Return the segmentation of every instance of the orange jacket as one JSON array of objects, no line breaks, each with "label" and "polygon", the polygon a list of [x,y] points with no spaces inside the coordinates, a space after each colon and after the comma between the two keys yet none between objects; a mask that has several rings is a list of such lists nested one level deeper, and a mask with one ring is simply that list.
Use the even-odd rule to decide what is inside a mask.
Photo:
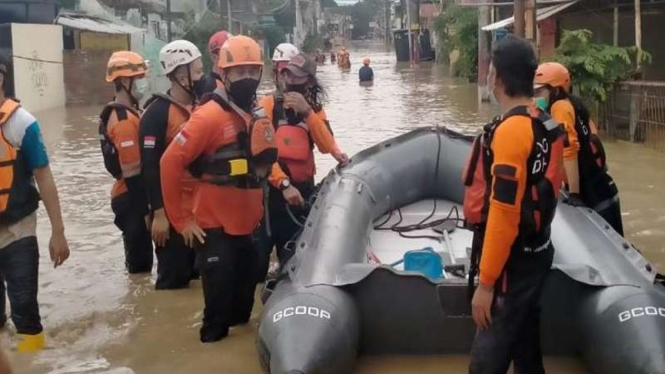
[{"label": "orange jacket", "polygon": [[125,179],[135,177],[139,175],[141,170],[141,163],[139,141],[139,125],[140,119],[138,115],[127,109],[127,119],[119,119],[116,110],[112,111],[107,124],[107,134],[117,150],[122,173],[122,178],[116,181],[113,186],[111,192],[111,197],[114,198],[128,191]]},{"label": "orange jacket", "polygon": [[[494,156],[494,163],[492,167],[492,190],[480,265],[480,282],[487,285],[493,285],[501,274],[511,252],[512,247],[519,233],[519,227],[521,215],[521,206],[526,187],[527,175],[527,163],[533,147],[534,137],[531,119],[523,116],[512,116],[503,122],[496,131],[491,146]],[[503,202],[495,196],[497,182],[499,179],[511,181],[516,193],[513,205]],[[515,172],[513,176],[503,174],[501,170],[506,167],[512,168]]]},{"label": "orange jacket", "polygon": [[[325,110],[321,109],[318,113],[311,112],[309,116],[305,119],[311,137],[318,149],[323,154],[332,154],[341,153],[335,139],[326,123],[327,117]],[[287,176],[277,163],[273,167],[272,172],[269,178],[269,182],[275,187],[278,187]],[[266,114],[271,121],[273,120],[273,112],[275,104],[275,98],[272,94],[260,100],[259,106],[264,108]]]},{"label": "orange jacket", "polygon": [[258,225],[263,215],[263,189],[243,189],[231,186],[222,186],[206,183],[198,183],[194,195],[193,213],[183,209],[182,198],[183,177],[186,175],[188,166],[201,155],[211,155],[221,147],[236,142],[238,134],[247,130],[247,124],[238,114],[226,111],[212,99],[198,108],[172,143],[168,147],[161,160],[161,176],[164,204],[170,221],[178,232],[182,232],[189,220],[195,220],[203,229],[222,228],[227,233],[233,235],[250,235]]},{"label": "orange jacket", "polygon": [[566,139],[564,143],[564,160],[568,161],[577,159],[580,148],[577,132],[575,128],[576,120],[576,116],[574,108],[571,102],[567,99],[563,100],[560,100],[554,103],[551,108],[551,116],[558,122],[564,125],[566,135]]}]

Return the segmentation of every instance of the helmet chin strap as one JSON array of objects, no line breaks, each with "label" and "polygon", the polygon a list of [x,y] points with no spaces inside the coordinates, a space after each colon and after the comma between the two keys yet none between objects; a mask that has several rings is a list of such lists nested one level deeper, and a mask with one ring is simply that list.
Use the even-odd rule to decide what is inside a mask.
[{"label": "helmet chin strap", "polygon": [[122,89],[123,88],[130,98],[131,103],[134,108],[138,110],[139,108],[139,103],[132,93],[131,90],[133,86],[135,79],[136,78],[132,77],[131,76],[129,84],[129,88],[128,88],[123,84],[121,84]]},{"label": "helmet chin strap", "polygon": [[183,85],[178,81],[180,80],[175,79],[176,84],[179,86],[190,96],[191,104],[195,104],[196,100],[196,96],[192,89],[191,89],[193,86],[193,82],[191,78],[191,72],[189,68],[189,66],[186,66],[187,70],[188,80],[188,84],[190,88],[188,88]]}]

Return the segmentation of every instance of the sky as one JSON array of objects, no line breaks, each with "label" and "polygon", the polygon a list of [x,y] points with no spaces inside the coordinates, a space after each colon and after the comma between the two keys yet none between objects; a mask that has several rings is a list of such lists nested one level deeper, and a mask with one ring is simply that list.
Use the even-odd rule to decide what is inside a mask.
[{"label": "sky", "polygon": [[360,1],[358,0],[334,0],[336,1],[338,5],[343,6],[348,5],[352,5]]}]

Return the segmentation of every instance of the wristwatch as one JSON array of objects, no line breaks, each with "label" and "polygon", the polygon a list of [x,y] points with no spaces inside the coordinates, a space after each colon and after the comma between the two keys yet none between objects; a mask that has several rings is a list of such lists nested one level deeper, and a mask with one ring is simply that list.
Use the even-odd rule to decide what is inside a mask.
[{"label": "wristwatch", "polygon": [[283,191],[289,188],[291,185],[290,179],[286,178],[284,178],[280,183],[279,187],[280,191]]}]

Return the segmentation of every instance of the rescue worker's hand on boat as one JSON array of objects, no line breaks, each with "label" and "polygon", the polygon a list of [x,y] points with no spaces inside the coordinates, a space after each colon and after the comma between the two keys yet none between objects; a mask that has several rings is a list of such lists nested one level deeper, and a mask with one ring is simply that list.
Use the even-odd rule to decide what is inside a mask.
[{"label": "rescue worker's hand on boat", "polygon": [[585,207],[586,205],[583,201],[579,193],[570,193],[568,197],[563,202],[574,207]]},{"label": "rescue worker's hand on boat", "polygon": [[298,113],[305,116],[308,115],[311,110],[311,107],[302,94],[298,92],[288,92],[284,94],[284,107],[288,109],[292,109]]},{"label": "rescue worker's hand on boat", "polygon": [[170,226],[164,208],[155,211],[154,216],[152,222],[151,230],[152,238],[156,245],[160,247],[165,247],[166,243],[169,238],[169,230]]},{"label": "rescue worker's hand on boat", "polygon": [[491,317],[491,308],[494,295],[494,290],[493,286],[489,286],[482,283],[479,283],[472,300],[472,312],[473,318],[478,328],[482,330],[488,329],[492,322]]},{"label": "rescue worker's hand on boat", "polygon": [[347,165],[348,165],[349,159],[348,155],[345,153],[338,150],[334,152],[333,151],[332,155],[339,164],[339,166],[343,167]]},{"label": "rescue worker's hand on boat", "polygon": [[195,248],[195,238],[200,244],[204,244],[206,235],[205,231],[193,220],[190,220],[185,227],[181,233],[184,238],[186,245],[192,248]]},{"label": "rescue worker's hand on boat", "polygon": [[287,202],[289,205],[296,206],[303,206],[304,204],[304,200],[299,190],[293,186],[289,186],[282,191],[284,198]]}]

